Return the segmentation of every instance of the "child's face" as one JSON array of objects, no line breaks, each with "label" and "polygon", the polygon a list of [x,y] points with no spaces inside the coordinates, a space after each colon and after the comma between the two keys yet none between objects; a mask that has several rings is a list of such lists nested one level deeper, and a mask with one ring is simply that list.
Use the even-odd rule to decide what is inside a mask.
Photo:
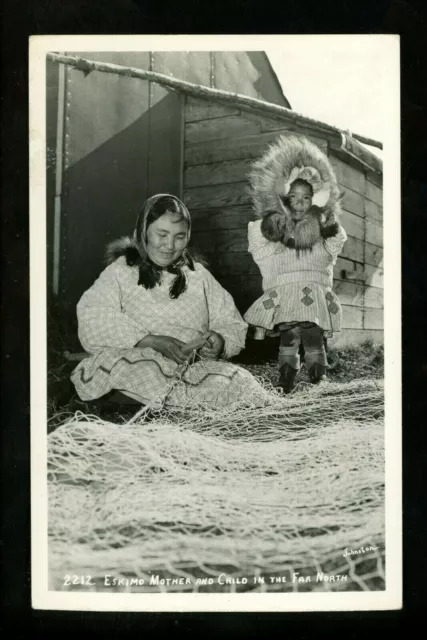
[{"label": "child's face", "polygon": [[293,220],[297,221],[301,220],[312,206],[312,193],[309,185],[299,184],[296,185],[292,184],[288,196],[288,200],[291,211],[291,216]]}]

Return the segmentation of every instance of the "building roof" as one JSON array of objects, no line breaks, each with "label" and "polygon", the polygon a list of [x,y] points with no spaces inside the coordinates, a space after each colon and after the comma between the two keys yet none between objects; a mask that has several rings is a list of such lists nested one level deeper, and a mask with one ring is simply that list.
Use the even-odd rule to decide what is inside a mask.
[{"label": "building roof", "polygon": [[263,53],[270,72],[271,77],[276,85],[280,93],[283,98],[284,104],[288,109],[292,109],[291,105],[286,95],[284,94],[282,85],[267,54],[264,51]]},{"label": "building roof", "polygon": [[49,53],[48,58],[53,61],[71,66],[81,71],[86,75],[95,70],[101,72],[127,76],[155,82],[173,90],[182,92],[195,98],[202,99],[214,100],[228,106],[264,115],[286,123],[300,125],[327,135],[332,141],[332,148],[338,152],[349,156],[375,172],[382,173],[382,160],[363,145],[366,145],[382,149],[382,143],[354,133],[345,132],[338,128],[306,116],[286,107],[235,93],[195,84],[162,74],[141,69],[86,59],[73,55],[62,55],[54,53]]}]

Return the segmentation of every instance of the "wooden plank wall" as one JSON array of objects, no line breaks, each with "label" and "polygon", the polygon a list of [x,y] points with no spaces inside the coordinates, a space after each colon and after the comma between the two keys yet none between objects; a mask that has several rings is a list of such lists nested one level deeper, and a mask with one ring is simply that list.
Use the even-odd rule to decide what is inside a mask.
[{"label": "wooden plank wall", "polygon": [[349,237],[337,262],[335,272],[334,288],[343,305],[344,315],[344,327],[348,330],[337,336],[336,344],[357,343],[369,338],[377,342],[383,342],[383,229],[382,178],[376,174],[362,169],[349,158],[338,157],[338,154],[330,153],[330,158],[336,172],[339,183],[344,193],[343,208],[343,224]]},{"label": "wooden plank wall", "polygon": [[365,173],[359,166],[330,153],[328,136],[315,130],[298,127],[290,122],[286,129],[283,122],[209,102],[187,98],[185,109],[184,177],[184,200],[192,212],[193,225],[192,246],[203,254],[215,276],[232,295],[242,313],[262,293],[261,280],[258,269],[247,250],[247,223],[256,218],[251,207],[246,178],[252,162],[282,133],[293,131],[305,134],[329,154],[336,171],[339,182],[345,194],[343,204],[343,223],[349,237],[336,264],[334,286],[343,306],[343,332],[337,336],[335,344],[357,343],[367,339],[382,341],[383,333],[382,208],[382,191],[380,179],[369,172]]}]

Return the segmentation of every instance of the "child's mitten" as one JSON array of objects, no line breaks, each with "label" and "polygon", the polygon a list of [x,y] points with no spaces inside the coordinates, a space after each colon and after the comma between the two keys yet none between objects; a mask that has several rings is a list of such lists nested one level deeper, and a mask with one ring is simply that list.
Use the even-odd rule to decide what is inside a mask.
[{"label": "child's mitten", "polygon": [[284,215],[274,211],[272,211],[264,216],[261,223],[261,231],[264,237],[268,240],[273,242],[277,242],[281,241],[284,235],[286,227],[286,218]]},{"label": "child's mitten", "polygon": [[321,227],[321,234],[324,239],[325,239],[336,236],[339,230],[339,224],[336,222]]}]

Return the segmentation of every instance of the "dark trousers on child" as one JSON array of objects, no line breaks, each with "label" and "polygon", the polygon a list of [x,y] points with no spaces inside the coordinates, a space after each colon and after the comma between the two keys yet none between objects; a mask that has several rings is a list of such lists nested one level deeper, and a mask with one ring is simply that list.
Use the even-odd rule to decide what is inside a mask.
[{"label": "dark trousers on child", "polygon": [[283,325],[279,326],[281,332],[279,354],[279,368],[287,364],[298,371],[301,365],[299,352],[300,344],[303,345],[305,355],[304,360],[307,369],[310,371],[315,363],[325,369],[328,365],[324,341],[324,330],[314,323],[308,322],[302,322],[289,325]]}]

